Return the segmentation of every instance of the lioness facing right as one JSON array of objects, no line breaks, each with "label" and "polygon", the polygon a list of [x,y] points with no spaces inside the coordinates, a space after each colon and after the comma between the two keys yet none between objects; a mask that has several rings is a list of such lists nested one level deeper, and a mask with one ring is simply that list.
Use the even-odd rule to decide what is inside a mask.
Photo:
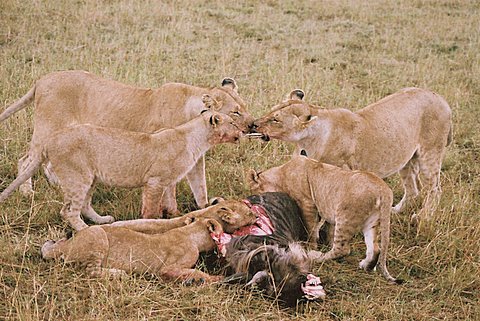
[{"label": "lioness facing right", "polygon": [[66,262],[75,262],[86,265],[87,272],[93,276],[101,276],[120,275],[130,272],[142,274],[149,273],[166,280],[183,280],[192,279],[196,281],[202,281],[211,282],[220,280],[223,276],[212,276],[193,268],[201,252],[213,250],[215,245],[210,233],[219,234],[223,231],[220,223],[212,219],[199,218],[190,223],[193,218],[182,218],[189,223],[185,226],[172,229],[164,233],[156,234],[145,234],[121,227],[105,226],[92,226],[78,232],[71,239],[63,239],[56,242],[48,241],[41,247],[42,257],[46,259],[63,257]]},{"label": "lioness facing right", "polygon": [[209,218],[214,219],[220,223],[224,232],[228,233],[232,233],[241,227],[253,224],[256,220],[256,216],[245,202],[238,200],[225,200],[220,198],[216,198],[215,203],[203,209],[197,210],[175,218],[167,219],[139,219],[119,221],[110,224],[110,226],[117,227],[123,227],[132,230],[148,234],[154,234],[163,233],[174,228],[180,227],[185,224],[185,218],[190,218],[194,219],[203,218]]},{"label": "lioness facing right", "polygon": [[[202,96],[207,94],[218,102],[214,110],[229,115],[240,129],[247,132],[254,118],[248,113],[245,103],[238,93],[236,81],[231,78],[224,78],[219,87],[205,88],[179,83],[167,83],[158,88],[141,88],[106,79],[85,71],[74,70],[55,72],[45,75],[35,83],[28,93],[4,110],[0,115],[0,122],[34,102],[33,119],[33,132],[28,153],[18,160],[18,176],[22,175],[33,161],[41,157],[41,153],[51,134],[72,125],[81,124],[89,124],[140,132],[152,133],[162,128],[171,128],[182,124],[196,117],[204,108]],[[158,192],[159,186],[145,186],[145,190],[149,195],[148,202],[143,202],[142,215],[146,219],[162,213],[169,214],[177,212],[174,185]],[[208,204],[204,160],[202,156],[186,176],[197,204],[201,209]],[[31,178],[19,188],[25,194],[33,193]],[[56,182],[55,174],[47,162],[45,170],[50,182]]]},{"label": "lioness facing right", "polygon": [[[390,238],[390,213],[393,200],[393,193],[383,180],[371,173],[362,171],[350,171],[332,165],[321,163],[303,156],[294,156],[290,161],[281,166],[275,167],[259,173],[251,172],[249,178],[250,187],[254,193],[277,192],[285,192],[296,200],[303,212],[304,218],[312,242],[316,243],[321,225],[319,216],[334,227],[333,243],[331,250],[325,253],[313,250],[309,252],[309,257],[317,261],[331,260],[350,254],[350,242],[353,236],[360,231],[363,233],[366,246],[366,258],[360,262],[360,268],[369,271],[378,266],[384,277],[389,281],[395,283],[400,282],[389,274],[386,265],[387,254]],[[378,224],[381,232],[381,241],[379,250],[377,236],[377,228]]]},{"label": "lioness facing right", "polygon": [[[91,199],[95,182],[102,182],[109,186],[128,187],[157,186],[166,187],[175,184],[187,174],[212,146],[222,143],[233,143],[239,140],[241,132],[228,115],[208,110],[204,110],[201,115],[186,123],[171,129],[167,129],[151,134],[127,131],[114,128],[107,128],[90,125],[76,125],[53,134],[45,145],[40,158],[34,160],[22,175],[18,176],[0,195],[0,203],[4,200],[19,186],[34,174],[46,159],[50,161],[62,188],[64,196],[64,205],[60,213],[76,231],[88,227],[79,215],[82,214],[98,224],[111,223],[114,218],[109,216],[99,216],[91,206]],[[212,98],[205,94],[204,103],[209,103]]]},{"label": "lioness facing right", "polygon": [[452,128],[450,107],[442,97],[432,92],[417,88],[406,88],[364,108],[355,112],[345,109],[323,109],[303,102],[304,92],[300,90],[292,91],[288,100],[272,108],[270,112],[254,122],[254,127],[257,132],[264,134],[265,139],[273,138],[296,143],[298,151],[305,149],[307,156],[322,162],[350,169],[371,171],[382,178],[387,177],[399,172],[403,183],[404,196],[394,208],[396,212],[402,211],[408,201],[419,195],[419,173],[421,175],[425,197],[422,211],[411,217],[415,223],[421,216],[428,219],[437,204],[440,194],[440,176],[441,164],[445,154],[446,146],[450,143]]}]

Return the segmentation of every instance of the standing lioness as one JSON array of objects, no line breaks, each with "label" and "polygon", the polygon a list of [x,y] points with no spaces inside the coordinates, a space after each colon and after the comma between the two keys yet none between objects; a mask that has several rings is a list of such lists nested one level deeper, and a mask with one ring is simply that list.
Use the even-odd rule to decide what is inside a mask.
[{"label": "standing lioness", "polygon": [[[6,199],[10,193],[34,174],[42,163],[47,159],[51,162],[53,169],[58,177],[64,196],[64,205],[60,213],[76,231],[88,227],[80,217],[80,213],[99,224],[113,222],[113,217],[100,217],[90,205],[95,182],[101,182],[111,186],[126,187],[158,186],[166,187],[176,183],[186,175],[208,149],[217,144],[238,141],[241,132],[230,117],[224,114],[205,110],[201,115],[186,123],[171,129],[166,129],[153,134],[133,132],[114,128],[100,127],[86,124],[73,126],[53,134],[45,145],[40,158],[33,160],[23,173],[14,180],[0,195],[0,202]],[[144,193],[145,197],[148,201],[149,193]],[[205,102],[211,98],[205,95]]]},{"label": "standing lioness", "polygon": [[422,177],[422,184],[427,196],[423,208],[431,212],[438,200],[440,193],[440,170],[446,147],[450,143],[452,128],[450,107],[442,97],[429,91],[416,88],[406,88],[356,112],[352,112],[346,109],[338,109],[326,110],[303,102],[304,93],[300,90],[291,91],[290,99],[272,108],[270,112],[254,122],[254,127],[257,132],[264,134],[265,139],[273,138],[296,143],[299,150],[304,149],[308,156],[319,161],[346,168],[370,171],[383,178],[399,172],[404,186],[404,197],[393,209],[398,212],[402,210],[407,201],[418,196],[419,173]]},{"label": "standing lioness", "polygon": [[[387,254],[390,238],[390,213],[393,200],[393,193],[383,180],[371,173],[362,171],[352,171],[316,161],[303,156],[294,156],[290,161],[281,166],[275,167],[259,173],[251,172],[249,177],[251,190],[256,193],[275,192],[284,192],[290,195],[299,205],[302,210],[311,239],[316,243],[322,222],[319,217],[334,227],[334,231],[332,247],[328,252],[310,251],[308,256],[317,261],[324,261],[341,257],[350,253],[350,242],[354,235],[359,232],[363,233],[367,249],[365,259],[360,262],[360,268],[370,272],[377,264],[387,281],[396,283],[400,282],[389,274],[386,265]],[[379,249],[377,235],[377,227],[381,233],[381,240]]]},{"label": "standing lioness", "polygon": [[[207,93],[219,103],[216,110],[230,116],[243,131],[247,130],[253,119],[247,111],[245,104],[237,92],[237,85],[233,79],[225,77],[220,88],[203,88],[177,83],[168,83],[156,89],[134,87],[100,77],[84,71],[62,71],[49,74],[39,79],[26,95],[6,109],[0,116],[0,122],[27,106],[34,100],[33,133],[28,152],[18,161],[18,177],[22,174],[33,160],[39,157],[44,146],[51,134],[68,126],[87,123],[99,126],[117,128],[141,132],[151,133],[161,128],[177,126],[197,116],[203,108],[201,96]],[[206,186],[204,157],[202,157],[186,176],[197,205],[202,208],[208,204],[208,199]],[[176,213],[175,185],[156,195],[156,199],[143,207],[145,215],[158,212],[158,208],[168,213]],[[20,188],[25,194],[32,191],[31,179]],[[45,171],[51,182],[55,180],[53,175],[49,175],[50,166],[47,166]]]}]

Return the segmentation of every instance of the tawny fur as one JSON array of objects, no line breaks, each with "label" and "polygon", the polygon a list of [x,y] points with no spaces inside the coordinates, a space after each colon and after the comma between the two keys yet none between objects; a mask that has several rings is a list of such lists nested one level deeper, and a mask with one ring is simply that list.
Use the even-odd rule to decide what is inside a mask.
[{"label": "tawny fur", "polygon": [[[350,254],[350,241],[355,234],[361,231],[364,235],[365,243],[367,247],[366,258],[360,262],[360,267],[368,271],[374,268],[377,264],[386,279],[392,282],[398,281],[390,275],[386,267],[386,261],[389,243],[390,231],[390,213],[393,200],[393,193],[383,180],[371,173],[362,171],[351,171],[316,161],[303,156],[294,156],[290,161],[283,165],[269,169],[259,174],[251,172],[249,176],[252,192],[259,193],[280,191],[288,194],[297,201],[303,212],[304,217],[312,242],[316,244],[321,223],[320,217],[334,227],[333,243],[331,250],[325,253],[313,250],[309,253],[309,257],[319,262],[341,257]],[[381,235],[380,249],[377,239],[377,228],[379,224]]]},{"label": "tawny fur", "polygon": [[[76,231],[88,227],[80,217],[80,213],[99,224],[113,222],[112,216],[101,217],[90,207],[94,183],[98,181],[110,186],[127,187],[158,186],[165,187],[173,185],[185,176],[210,147],[216,144],[237,141],[241,133],[230,117],[218,112],[206,111],[196,118],[173,129],[166,129],[154,134],[141,133],[89,125],[76,125],[53,134],[45,145],[40,159],[34,159],[24,173],[16,178],[0,195],[0,203],[21,184],[32,176],[46,158],[50,161],[64,193],[64,204],[61,214]],[[205,96],[205,102],[211,97]],[[148,199],[148,194],[143,197]]]},{"label": "tawny fur", "polygon": [[[230,78],[223,79],[221,87],[211,88],[203,88],[177,83],[168,83],[156,89],[135,87],[99,77],[84,71],[61,71],[48,74],[37,81],[25,96],[7,108],[0,116],[0,122],[28,106],[34,100],[33,133],[28,152],[18,162],[18,177],[24,173],[33,161],[38,160],[44,147],[52,133],[72,125],[87,123],[105,127],[119,128],[132,131],[152,133],[161,128],[178,126],[197,116],[204,107],[201,98],[206,93],[219,102],[215,110],[231,116],[240,128],[246,132],[253,119],[246,110],[245,103],[238,94],[236,82]],[[158,192],[158,188],[147,192],[152,196],[149,203],[144,203],[142,208],[144,217],[150,217],[163,212],[176,213],[175,186],[171,186],[166,190]],[[197,204],[201,209],[208,204],[204,158],[202,157],[186,176]],[[32,186],[30,178],[21,188],[23,193],[28,194],[32,192]],[[48,163],[44,169],[51,182],[55,182],[56,178]]]},{"label": "tawny fur", "polygon": [[336,109],[326,110],[303,102],[304,94],[300,89],[292,91],[288,100],[272,108],[270,112],[254,122],[255,130],[268,137],[296,143],[298,152],[304,149],[307,156],[319,161],[350,169],[370,171],[383,178],[399,172],[403,183],[404,195],[402,199],[393,209],[397,212],[403,211],[407,202],[419,195],[420,174],[425,196],[423,207],[427,213],[421,216],[429,217],[437,204],[440,196],[440,170],[446,147],[450,143],[452,132],[451,109],[445,100],[437,94],[418,88],[406,88],[379,101],[355,112],[344,109]]},{"label": "tawny fur", "polygon": [[236,200],[222,200],[214,205],[209,206],[204,209],[191,212],[183,216],[170,219],[144,219],[128,220],[115,222],[109,225],[116,227],[122,227],[139,232],[151,234],[163,233],[171,229],[185,225],[185,218],[190,218],[194,219],[201,218],[211,218],[216,220],[222,225],[222,229],[227,233],[232,233],[241,227],[253,224],[256,220],[256,216],[244,202]]},{"label": "tawny fur", "polygon": [[41,251],[44,259],[61,257],[67,262],[85,264],[88,273],[94,276],[111,276],[122,275],[127,272],[142,274],[146,273],[155,275],[165,280],[190,280],[211,282],[221,280],[222,276],[213,276],[193,268],[201,252],[211,251],[216,247],[209,233],[221,234],[222,230],[221,225],[213,219],[199,219],[185,226],[176,228],[160,234],[145,234],[121,227],[105,226],[91,226],[75,234],[73,238],[60,240],[56,242],[48,241],[43,245]]}]

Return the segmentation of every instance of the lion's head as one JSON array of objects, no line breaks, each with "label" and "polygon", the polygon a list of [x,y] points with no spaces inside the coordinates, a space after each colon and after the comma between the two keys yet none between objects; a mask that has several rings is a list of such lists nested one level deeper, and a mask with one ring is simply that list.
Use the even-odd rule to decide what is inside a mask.
[{"label": "lion's head", "polygon": [[263,134],[263,139],[268,141],[271,138],[294,142],[302,139],[306,130],[316,119],[319,108],[306,103],[303,100],[305,95],[303,91],[299,89],[295,89],[290,93],[285,101],[275,106],[264,116],[254,121],[252,131]]},{"label": "lion's head", "polygon": [[203,217],[214,218],[222,224],[223,230],[227,233],[232,233],[241,227],[254,224],[256,220],[256,216],[244,202],[239,200],[225,200],[221,198],[215,198],[207,208],[186,214],[187,217]]},{"label": "lion's head", "polygon": [[216,111],[229,115],[235,122],[240,129],[245,133],[249,132],[253,124],[254,119],[248,112],[245,103],[238,93],[237,84],[233,78],[224,78],[222,81],[221,86],[213,88],[210,93],[211,97],[217,101],[218,105],[214,106]]},{"label": "lion's head", "polygon": [[238,142],[242,133],[236,122],[228,115],[220,112],[216,112],[216,106],[221,104],[207,93],[202,96],[202,100],[206,109],[201,113],[211,130],[209,135],[208,140],[211,144],[227,143],[228,142],[233,143]]}]

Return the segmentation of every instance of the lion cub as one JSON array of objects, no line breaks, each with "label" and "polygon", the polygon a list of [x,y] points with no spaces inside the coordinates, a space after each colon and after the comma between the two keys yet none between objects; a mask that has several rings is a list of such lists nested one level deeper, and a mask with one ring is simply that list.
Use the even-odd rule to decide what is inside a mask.
[{"label": "lion cub", "polygon": [[227,200],[216,198],[214,204],[205,208],[188,213],[183,216],[170,219],[139,219],[114,222],[110,226],[127,228],[136,231],[149,234],[163,233],[174,228],[180,227],[185,225],[185,218],[197,219],[198,218],[209,218],[214,219],[220,223],[224,232],[231,234],[241,227],[254,224],[256,220],[256,215],[245,202],[237,200]]},{"label": "lion cub", "polygon": [[[316,261],[324,261],[341,257],[350,254],[350,241],[357,232],[362,231],[367,249],[365,259],[360,262],[360,268],[370,272],[378,264],[381,272],[388,281],[395,283],[399,282],[388,273],[386,262],[390,233],[390,213],[393,200],[393,193],[383,180],[369,172],[345,170],[335,166],[322,163],[303,156],[294,156],[290,161],[281,166],[275,167],[260,173],[251,172],[249,176],[250,186],[253,192],[258,193],[279,191],[287,193],[297,201],[303,212],[304,218],[312,241],[316,243],[321,225],[319,216],[334,227],[334,232],[332,249],[325,253],[313,250],[309,252],[309,257]],[[377,236],[377,228],[380,224],[381,244],[379,251]]]},{"label": "lion cub", "polygon": [[127,228],[108,226],[92,226],[78,232],[73,238],[56,241],[46,241],[41,250],[43,259],[63,257],[67,262],[76,262],[86,265],[87,272],[94,276],[124,275],[127,271],[141,274],[148,273],[155,275],[165,280],[183,280],[192,279],[196,281],[201,280],[208,282],[220,281],[221,276],[213,276],[192,268],[195,264],[201,252],[209,251],[215,249],[215,243],[209,233],[220,234],[224,231],[221,226],[216,220],[199,218],[191,223],[192,218],[183,218],[189,223],[185,226],[176,228],[161,234],[146,234],[134,231]]},{"label": "lion cub", "polygon": [[[60,213],[76,231],[88,227],[80,217],[80,213],[99,224],[110,223],[114,220],[111,216],[99,216],[91,206],[93,187],[97,181],[111,186],[126,187],[159,186],[164,188],[180,181],[212,146],[222,143],[238,141],[241,131],[229,116],[221,113],[205,110],[201,115],[186,123],[175,128],[162,130],[152,134],[127,131],[121,129],[100,127],[87,124],[73,126],[52,135],[46,144],[41,157],[30,164],[27,170],[16,178],[0,195],[0,202],[6,199],[11,192],[33,175],[46,159],[50,161],[64,193],[64,205]],[[215,103],[209,95],[203,95],[203,101],[206,106]],[[146,193],[142,198],[148,200],[150,194]]]}]

